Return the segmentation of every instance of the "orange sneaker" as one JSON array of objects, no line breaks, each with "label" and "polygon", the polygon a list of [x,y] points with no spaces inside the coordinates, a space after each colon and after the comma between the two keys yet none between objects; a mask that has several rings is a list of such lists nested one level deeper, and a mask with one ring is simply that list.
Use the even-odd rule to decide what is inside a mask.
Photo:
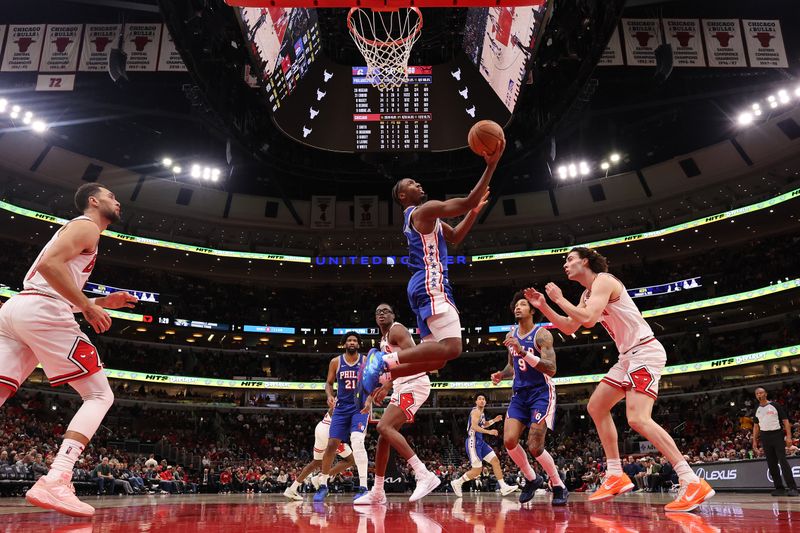
[{"label": "orange sneaker", "polygon": [[76,497],[74,488],[71,482],[67,479],[59,479],[55,481],[50,480],[47,476],[42,476],[27,492],[25,496],[27,501],[32,504],[41,508],[54,510],[67,515],[75,517],[90,517],[94,515],[95,509],[91,506],[81,501]]},{"label": "orange sneaker", "polygon": [[607,474],[604,478],[600,486],[587,500],[593,502],[606,501],[618,495],[628,492],[634,488],[634,484],[626,474],[616,475]]},{"label": "orange sneaker", "polygon": [[689,512],[695,509],[701,504],[715,495],[715,491],[704,479],[700,479],[698,483],[692,483],[682,484],[677,497],[674,501],[665,506],[665,512]]}]

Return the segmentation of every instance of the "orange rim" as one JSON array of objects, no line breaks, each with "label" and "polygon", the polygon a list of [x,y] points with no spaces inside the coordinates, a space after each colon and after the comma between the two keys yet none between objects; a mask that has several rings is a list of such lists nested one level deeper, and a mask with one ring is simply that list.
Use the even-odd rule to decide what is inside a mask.
[{"label": "orange rim", "polygon": [[[352,15],[358,10],[364,8],[356,7],[352,7],[348,13],[347,19],[347,23],[350,33],[363,42],[374,47],[386,47],[402,45],[415,36],[420,32],[423,26],[423,19],[420,9],[415,7],[407,7],[417,14],[419,21],[414,32],[403,38],[390,41],[381,41],[368,39],[361,35],[355,28],[352,21]],[[395,9],[373,9],[373,11],[378,11],[382,12],[391,11],[399,11],[399,8]]]}]

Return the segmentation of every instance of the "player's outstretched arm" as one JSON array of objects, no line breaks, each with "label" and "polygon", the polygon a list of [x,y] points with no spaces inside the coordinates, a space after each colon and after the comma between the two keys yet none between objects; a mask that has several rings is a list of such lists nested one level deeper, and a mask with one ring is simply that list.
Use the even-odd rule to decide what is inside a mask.
[{"label": "player's outstretched arm", "polygon": [[480,212],[488,202],[489,189],[487,189],[479,205],[469,211],[465,217],[453,228],[445,222],[442,222],[442,229],[444,237],[447,242],[457,246],[462,242],[476,221]]},{"label": "player's outstretched arm", "polygon": [[540,310],[547,319],[557,328],[563,333],[570,335],[579,329],[580,323],[568,316],[563,316],[558,313],[547,304],[545,296],[532,287],[524,290],[524,294],[530,305]]},{"label": "player's outstretched arm", "polygon": [[582,297],[578,307],[572,304],[564,297],[560,288],[555,283],[547,283],[546,290],[548,297],[566,313],[570,318],[588,328],[593,327],[600,319],[602,312],[608,304],[612,293],[616,286],[617,282],[610,276],[598,276],[592,284],[589,298],[585,302]]},{"label": "player's outstretched arm", "polygon": [[556,357],[553,345],[554,341],[552,334],[546,329],[542,328],[536,333],[535,341],[539,349],[541,356],[540,360],[535,368],[550,377],[554,377],[557,370],[556,361]]}]

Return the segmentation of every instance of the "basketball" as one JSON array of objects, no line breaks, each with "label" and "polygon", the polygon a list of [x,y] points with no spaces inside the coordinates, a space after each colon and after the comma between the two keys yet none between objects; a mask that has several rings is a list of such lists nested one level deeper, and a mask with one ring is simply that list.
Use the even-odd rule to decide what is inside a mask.
[{"label": "basketball", "polygon": [[495,153],[501,141],[505,140],[504,132],[501,126],[495,122],[490,120],[481,120],[471,127],[468,136],[468,142],[469,146],[474,153],[478,155],[491,155]]}]

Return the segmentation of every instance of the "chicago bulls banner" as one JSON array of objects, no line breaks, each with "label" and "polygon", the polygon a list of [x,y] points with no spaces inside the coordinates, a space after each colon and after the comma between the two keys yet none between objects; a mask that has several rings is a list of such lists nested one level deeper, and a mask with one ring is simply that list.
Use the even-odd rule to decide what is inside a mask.
[{"label": "chicago bulls banner", "polygon": [[354,196],[354,229],[373,229],[378,227],[378,196]]},{"label": "chicago bulls banner", "polygon": [[627,63],[630,66],[656,66],[655,49],[662,43],[661,28],[659,19],[622,19],[624,39],[626,47]]},{"label": "chicago bulls banner", "polygon": [[615,27],[610,39],[597,65],[614,66],[619,66],[624,64],[618,27]]},{"label": "chicago bulls banner", "polygon": [[83,43],[79,71],[104,72],[108,71],[108,65],[110,50],[117,46],[118,41],[121,29],[121,25],[117,24],[87,24],[84,33]]},{"label": "chicago bulls banner", "polygon": [[779,20],[743,20],[744,34],[747,45],[748,55],[751,67],[783,68],[787,68],[788,64]]},{"label": "chicago bulls banner", "polygon": [[2,46],[4,42],[6,30],[7,26],[3,24],[0,24],[0,51],[2,51]]},{"label": "chicago bulls banner", "polygon": [[705,42],[709,67],[747,67],[742,38],[739,19],[728,19],[714,20],[704,19],[703,22]]},{"label": "chicago bulls banner", "polygon": [[43,47],[42,57],[39,69],[40,72],[76,72],[79,46],[83,25],[77,24],[61,25],[48,24]]},{"label": "chicago bulls banner", "polygon": [[123,48],[127,55],[127,71],[156,71],[162,24],[157,23],[147,24],[126,24],[124,29],[125,35]]},{"label": "chicago bulls banner", "polygon": [[335,226],[336,196],[312,196],[311,203],[311,215],[310,224],[312,229],[329,229]]},{"label": "chicago bulls banner", "polygon": [[663,19],[665,33],[667,38],[667,42],[672,45],[673,53],[673,66],[678,67],[705,67],[706,63],[702,45],[702,41],[699,20],[695,19]]},{"label": "chicago bulls banner", "polygon": [[8,72],[33,71],[38,70],[42,47],[45,24],[31,24],[29,25],[8,25],[8,35],[2,63],[0,70]]},{"label": "chicago bulls banner", "polygon": [[171,36],[166,25],[163,25],[161,44],[158,63],[158,70],[163,71],[184,72],[187,70]]}]

